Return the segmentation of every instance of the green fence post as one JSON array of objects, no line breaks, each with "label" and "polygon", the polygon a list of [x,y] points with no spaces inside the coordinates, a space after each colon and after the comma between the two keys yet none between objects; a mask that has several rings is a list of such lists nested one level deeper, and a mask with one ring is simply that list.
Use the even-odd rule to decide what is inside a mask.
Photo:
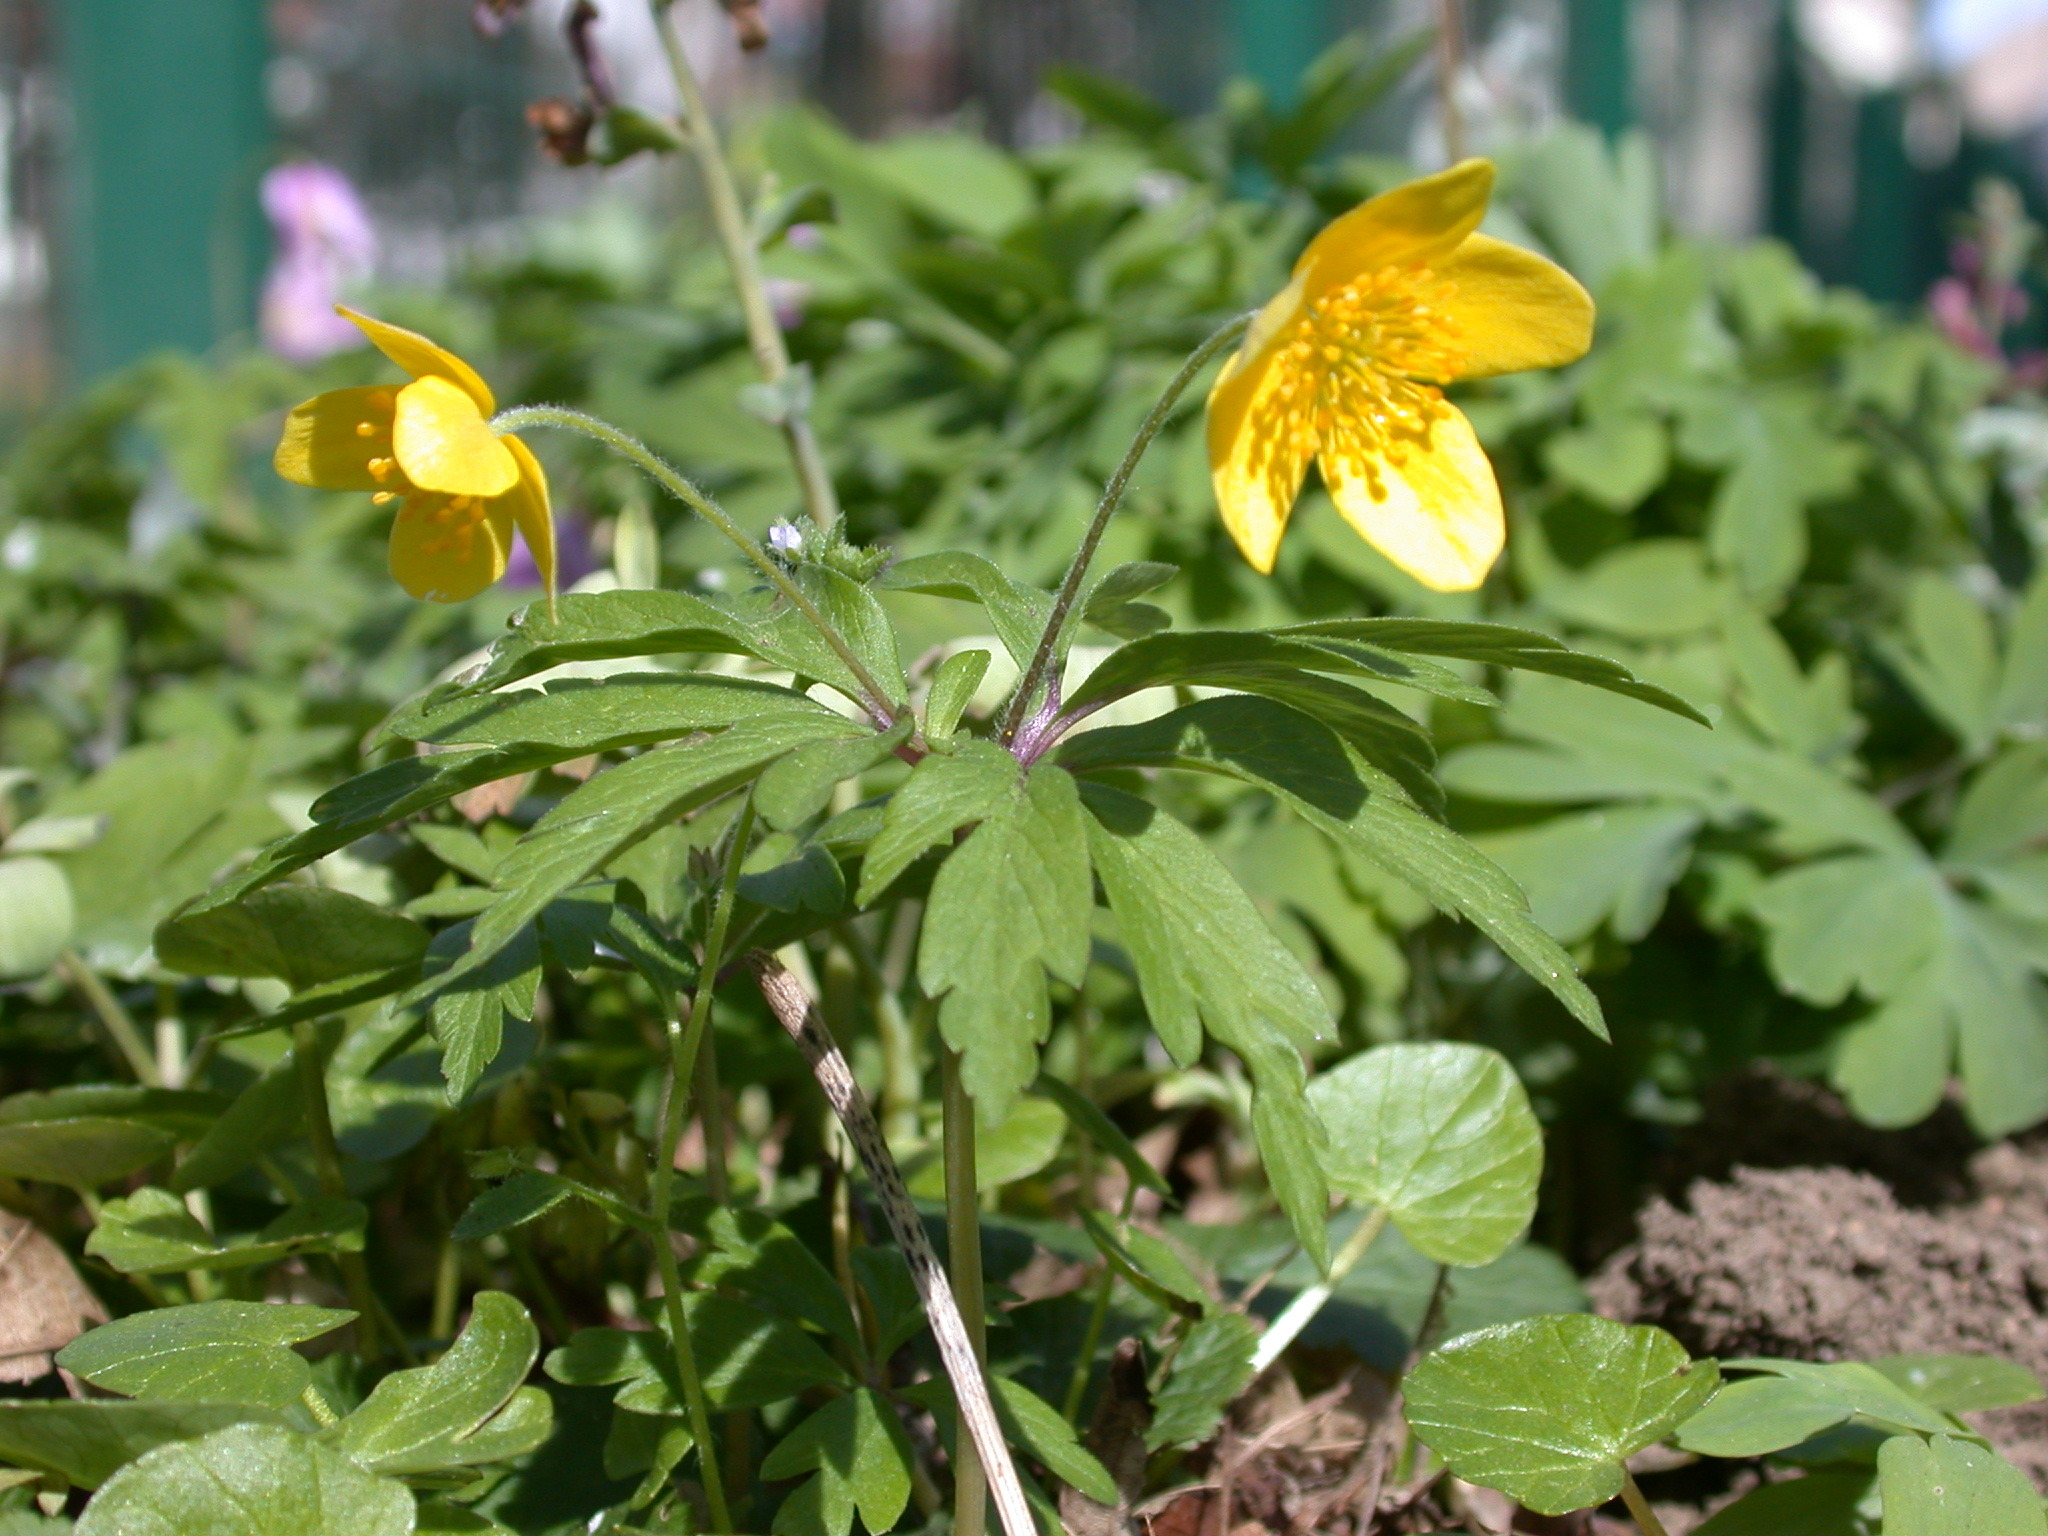
[{"label": "green fence post", "polygon": [[75,125],[67,189],[63,372],[81,383],[152,351],[169,347],[202,350],[250,325],[260,267],[261,231],[256,194],[269,136],[262,86],[267,50],[264,0],[60,0],[64,70]]},{"label": "green fence post", "polygon": [[1328,43],[1330,22],[1328,0],[1231,0],[1231,36],[1236,73],[1251,78],[1263,88],[1269,101],[1282,107],[1292,104],[1302,74]]},{"label": "green fence post", "polygon": [[1631,48],[1631,0],[1568,0],[1565,72],[1566,104],[1571,117],[1598,127],[1612,137],[1624,132],[1633,123]]}]

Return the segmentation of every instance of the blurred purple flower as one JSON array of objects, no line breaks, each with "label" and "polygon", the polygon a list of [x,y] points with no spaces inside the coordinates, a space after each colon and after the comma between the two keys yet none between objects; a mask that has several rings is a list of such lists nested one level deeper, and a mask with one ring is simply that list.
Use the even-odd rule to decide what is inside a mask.
[{"label": "blurred purple flower", "polygon": [[[566,590],[604,564],[593,549],[588,523],[573,511],[559,511],[555,520],[558,580],[561,589]],[[514,541],[501,585],[517,589],[539,589],[545,585],[537,564],[523,537],[515,531]]]},{"label": "blurred purple flower", "polygon": [[365,208],[351,183],[339,170],[318,162],[296,162],[272,168],[262,179],[260,198],[276,237],[276,256],[264,284],[260,316],[263,339],[272,350],[291,361],[305,363],[364,344],[360,331],[333,311],[345,288],[369,276],[375,254],[375,234]]}]

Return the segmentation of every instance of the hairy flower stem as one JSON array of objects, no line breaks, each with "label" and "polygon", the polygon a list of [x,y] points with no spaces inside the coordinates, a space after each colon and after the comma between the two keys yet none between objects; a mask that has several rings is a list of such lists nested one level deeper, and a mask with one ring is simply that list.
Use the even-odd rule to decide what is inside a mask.
[{"label": "hairy flower stem", "polygon": [[678,94],[685,137],[698,169],[715,230],[737,290],[752,351],[766,383],[783,397],[782,425],[810,517],[819,527],[830,527],[840,516],[836,493],[805,408],[785,387],[792,370],[785,342],[768,297],[755,237],[744,211],[700,83],[670,17],[674,0],[650,0],[656,26]]},{"label": "hairy flower stem", "polygon": [[[942,1150],[951,1279],[977,1363],[986,1366],[986,1312],[979,1225],[980,1206],[977,1176],[973,1102],[962,1081],[959,1053],[941,1046],[942,1115]],[[954,1536],[983,1536],[985,1529],[986,1481],[983,1467],[967,1429],[963,1414],[956,1418]]]},{"label": "hairy flower stem", "polygon": [[1334,1257],[1323,1279],[1301,1291],[1269,1326],[1259,1340],[1252,1360],[1255,1374],[1273,1364],[1331,1298],[1337,1285],[1356,1267],[1388,1221],[1388,1210],[1382,1206],[1370,1211]]},{"label": "hairy flower stem", "polygon": [[1005,718],[1000,739],[1015,744],[1033,700],[1046,683],[1069,618],[1102,537],[1147,449],[1171,416],[1186,389],[1214,359],[1242,336],[1254,317],[1249,313],[1233,318],[1203,342],[1184,362],[1141,424],[1123,458],[1107,482],[1098,506],[1056,595],[1054,604],[1031,660],[1020,679]]},{"label": "hairy flower stem", "polygon": [[[329,1111],[323,1057],[315,1024],[309,1020],[293,1025],[293,1053],[306,1129],[317,1178],[324,1195],[337,1199],[348,1198],[342,1162]],[[362,1253],[340,1252],[335,1257],[352,1305],[359,1315],[357,1325],[366,1357],[373,1354],[376,1335],[381,1331],[406,1366],[418,1364],[401,1331],[389,1318],[371,1283]]]},{"label": "hairy flower stem", "polygon": [[1656,1515],[1632,1475],[1625,1471],[1621,1496],[1644,1536],[1668,1536],[1666,1529]]},{"label": "hairy flower stem", "polygon": [[707,1403],[688,1330],[680,1271],[670,1231],[677,1149],[681,1139],[699,1050],[706,1031],[736,899],[736,889],[754,824],[754,806],[749,794],[739,813],[703,948],[698,978],[686,1021],[669,1017],[670,1068],[664,1095],[656,1160],[650,1176],[649,1203],[654,1226],[650,1235],[663,1288],[664,1308],[691,1428],[699,1455],[699,1469],[715,1530],[732,1531]]},{"label": "hairy flower stem", "polygon": [[887,696],[844,638],[780,566],[721,507],[680,472],[632,436],[594,416],[559,406],[524,406],[504,411],[491,421],[492,430],[502,435],[534,426],[552,426],[591,437],[626,458],[707,521],[736,546],[780,594],[809,621],[844,664],[866,696],[861,702],[879,727],[893,724],[898,715]]}]

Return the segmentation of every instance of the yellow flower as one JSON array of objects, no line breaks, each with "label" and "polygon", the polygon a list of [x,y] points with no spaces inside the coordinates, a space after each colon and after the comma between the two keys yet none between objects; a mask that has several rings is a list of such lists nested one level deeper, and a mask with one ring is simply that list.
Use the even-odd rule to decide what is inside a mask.
[{"label": "yellow flower", "polygon": [[389,568],[394,578],[414,597],[454,603],[475,595],[504,575],[515,526],[524,536],[553,601],[556,567],[554,536],[545,472],[518,436],[493,434],[488,422],[496,406],[490,389],[466,362],[417,334],[340,307],[385,355],[413,376],[403,387],[360,387],[331,391],[302,403],[289,414],[273,461],[279,474],[297,483],[328,489],[371,491],[379,504],[399,502],[389,544]]},{"label": "yellow flower", "polygon": [[1594,307],[1583,289],[1553,262],[1476,232],[1493,187],[1493,165],[1472,159],[1372,199],[1328,225],[1305,250],[1287,287],[1261,310],[1208,401],[1208,448],[1222,518],[1249,563],[1268,573],[1312,456],[1339,511],[1360,535],[1421,582],[1438,590],[1467,590],[1480,585],[1504,542],[1504,519],[1495,475],[1465,416],[1442,396],[1445,382],[1568,364],[1589,347]]}]

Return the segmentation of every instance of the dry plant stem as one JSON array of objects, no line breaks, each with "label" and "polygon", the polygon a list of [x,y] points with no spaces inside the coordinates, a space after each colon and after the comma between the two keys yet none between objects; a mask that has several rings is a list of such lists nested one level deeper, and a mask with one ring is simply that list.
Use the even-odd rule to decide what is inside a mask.
[{"label": "dry plant stem", "polygon": [[[739,198],[700,83],[672,23],[673,0],[652,0],[655,22],[678,93],[686,140],[697,165],[717,235],[738,292],[750,345],[766,384],[779,389],[792,371],[786,345],[769,300],[755,240]],[[840,516],[836,493],[806,412],[787,401],[782,424],[810,518],[820,527],[830,527]]]},{"label": "dry plant stem", "polygon": [[779,960],[761,950],[747,956],[765,1000],[805,1057],[875,1187],[886,1220],[910,1270],[965,1423],[966,1434],[988,1478],[1004,1536],[1037,1536],[1034,1519],[997,1417],[984,1372],[952,1290],[895,1163],[843,1055],[832,1038],[812,997]]},{"label": "dry plant stem", "polygon": [[722,1532],[732,1530],[708,1407],[687,1327],[680,1271],[670,1231],[677,1147],[681,1139],[700,1047],[708,1025],[716,980],[722,964],[740,874],[755,820],[752,795],[747,796],[737,818],[702,953],[698,979],[686,1022],[669,1018],[670,1066],[649,1190],[652,1247],[663,1288],[664,1309],[693,1438],[698,1448],[699,1469],[714,1527]]},{"label": "dry plant stem", "polygon": [[790,579],[787,573],[714,501],[677,470],[635,438],[600,419],[564,406],[525,406],[505,411],[491,421],[492,430],[502,435],[534,426],[550,426],[576,432],[602,443],[630,461],[710,523],[740,550],[780,594],[809,621],[846,667],[866,695],[862,702],[879,726],[893,723],[898,716],[883,690],[824,614]]},{"label": "dry plant stem", "polygon": [[[325,1196],[347,1199],[346,1180],[330,1117],[322,1056],[314,1023],[303,1020],[293,1026],[293,1054],[308,1139],[319,1184]],[[372,1285],[362,1253],[341,1252],[335,1256],[352,1305],[359,1314],[358,1325],[366,1355],[373,1355],[377,1332],[383,1332],[402,1361],[408,1366],[418,1363],[399,1329],[391,1324]]]},{"label": "dry plant stem", "polygon": [[[986,1307],[979,1228],[980,1205],[974,1129],[974,1104],[962,1081],[960,1055],[949,1047],[941,1046],[942,1144],[950,1275],[977,1362],[986,1369]],[[979,1458],[966,1431],[964,1407],[956,1420],[954,1536],[981,1536],[985,1528],[986,1480]]]},{"label": "dry plant stem", "polygon": [[1631,1474],[1625,1471],[1621,1496],[1644,1536],[1668,1536],[1666,1529],[1656,1515]]},{"label": "dry plant stem", "polygon": [[102,1024],[114,1045],[138,1081],[146,1087],[164,1087],[154,1056],[128,1012],[100,977],[73,951],[67,949],[59,957],[57,968],[84,998]]},{"label": "dry plant stem", "polygon": [[1324,1278],[1300,1292],[1276,1318],[1260,1338],[1253,1357],[1254,1372],[1262,1371],[1273,1364],[1330,1299],[1337,1285],[1354,1269],[1386,1224],[1389,1212],[1382,1206],[1369,1212],[1334,1258]]},{"label": "dry plant stem", "polygon": [[1235,317],[1205,340],[1185,361],[1147,415],[1105,488],[1096,510],[1057,593],[1051,613],[1030,662],[1019,681],[1002,726],[1001,740],[1014,743],[1037,694],[1047,681],[1062,636],[1096,550],[1146,450],[1172,414],[1189,385],[1221,353],[1240,338],[1252,321],[1251,313]]}]

